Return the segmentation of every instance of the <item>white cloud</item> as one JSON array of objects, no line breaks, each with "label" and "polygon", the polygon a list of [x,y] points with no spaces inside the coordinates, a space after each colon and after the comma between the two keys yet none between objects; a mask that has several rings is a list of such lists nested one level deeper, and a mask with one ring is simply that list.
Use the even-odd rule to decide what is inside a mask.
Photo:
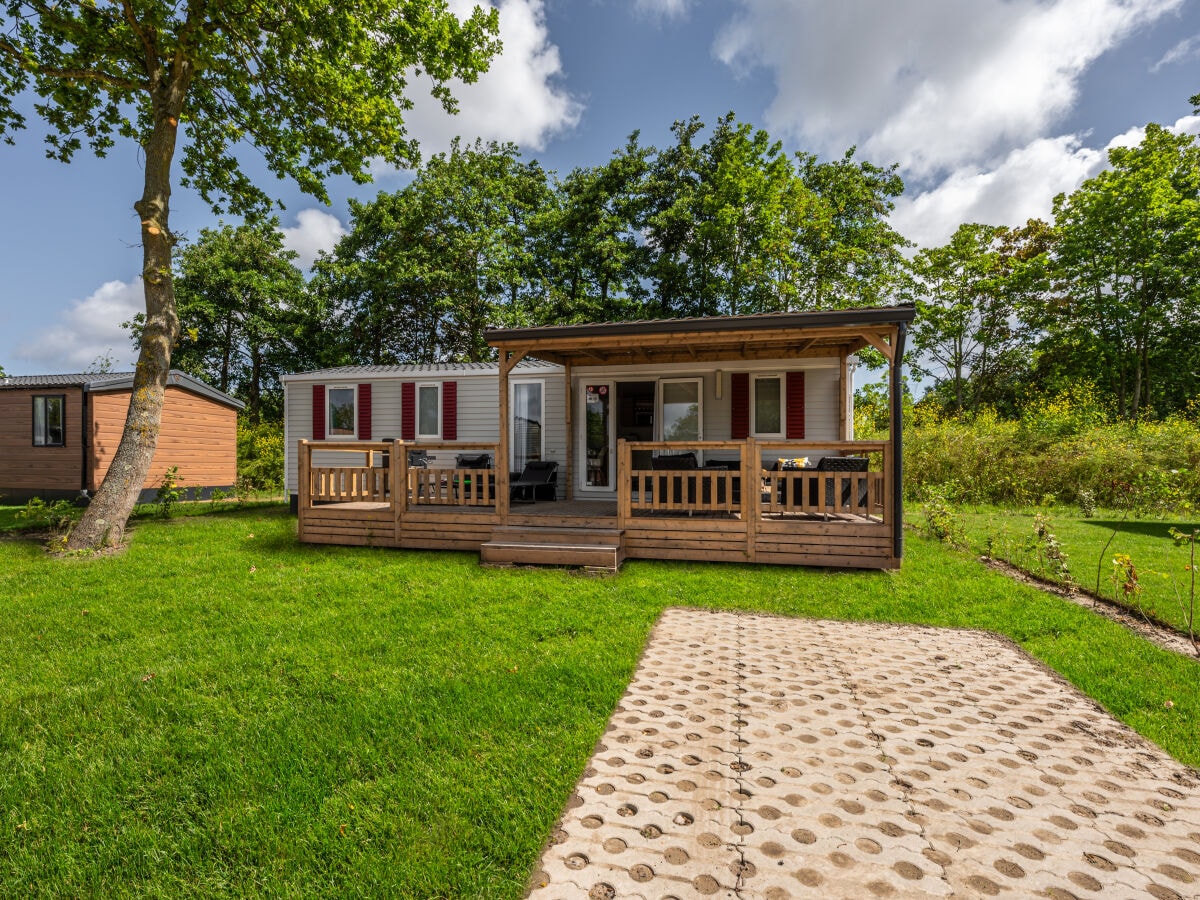
[{"label": "white cloud", "polygon": [[293,227],[284,227],[280,229],[283,236],[285,247],[298,253],[298,257],[294,262],[303,272],[309,269],[321,251],[330,251],[341,237],[348,232],[337,217],[315,208],[309,208],[300,211],[297,215],[297,225]]},{"label": "white cloud", "polygon": [[658,19],[678,19],[686,16],[691,5],[691,0],[635,0],[634,7],[636,12],[645,16]]},{"label": "white cloud", "polygon": [[419,141],[424,156],[447,150],[453,137],[459,135],[469,142],[478,137],[485,140],[512,141],[527,149],[542,150],[549,138],[578,124],[583,106],[559,84],[562,68],[557,46],[551,42],[545,20],[544,0],[498,0],[498,4],[481,0],[455,0],[449,5],[457,14],[466,16],[474,5],[498,8],[502,53],[493,59],[489,69],[473,84],[452,83],[451,90],[459,105],[458,115],[448,115],[437,101],[421,90],[424,80],[413,83],[411,95],[415,105],[406,118],[409,133]]},{"label": "white cloud", "polygon": [[937,177],[967,163],[978,164],[1044,136],[1049,126],[1069,112],[1077,98],[1079,79],[1092,62],[1138,28],[1181,6],[1182,0],[939,0],[878,0],[849,4],[810,0],[740,0],[742,12],[721,31],[713,51],[733,68],[766,67],[774,73],[777,92],[767,112],[767,126],[830,154],[857,143],[865,157],[881,163],[899,162],[908,176]]},{"label": "white cloud", "polygon": [[1151,67],[1150,71],[1156,73],[1166,66],[1185,62],[1192,58],[1200,55],[1200,33],[1180,41],[1172,47]]},{"label": "white cloud", "polygon": [[[1115,147],[1132,147],[1140,143],[1145,135],[1144,127],[1136,127],[1112,138],[1102,150],[1086,147],[1079,136],[1073,135],[1037,139],[1010,152],[996,165],[989,167],[962,167],[930,189],[919,193],[907,193],[897,201],[891,220],[894,227],[922,247],[938,246],[947,242],[959,224],[971,222],[1017,226],[1034,217],[1050,220],[1053,196],[1076,189],[1085,180],[1094,176],[1107,166],[1107,151]],[[1175,133],[1200,134],[1200,116],[1186,116],[1167,127]]]},{"label": "white cloud", "polygon": [[131,320],[136,314],[145,310],[142,280],[137,276],[130,282],[115,280],[106,282],[85,299],[75,301],[59,315],[58,320],[16,347],[16,356],[27,364],[24,368],[34,374],[70,373],[83,371],[91,367],[98,357],[110,356],[115,370],[131,370],[136,360],[129,332],[121,327],[121,323]]}]

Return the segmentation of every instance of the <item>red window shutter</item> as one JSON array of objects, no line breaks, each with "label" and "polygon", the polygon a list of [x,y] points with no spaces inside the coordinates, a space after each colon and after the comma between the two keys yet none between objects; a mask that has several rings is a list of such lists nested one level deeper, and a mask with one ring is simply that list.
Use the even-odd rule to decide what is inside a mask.
[{"label": "red window shutter", "polygon": [[442,384],[442,440],[453,441],[457,440],[457,383],[453,381],[447,381]]},{"label": "red window shutter", "polygon": [[786,377],[786,436],[788,440],[803,440],[805,436],[805,372],[787,372]]},{"label": "red window shutter", "polygon": [[416,395],[414,382],[402,382],[401,387],[401,437],[403,441],[414,441],[416,437]]},{"label": "red window shutter", "polygon": [[731,439],[736,440],[746,439],[750,433],[750,390],[748,373],[730,373],[731,430]]},{"label": "red window shutter", "polygon": [[358,384],[357,399],[357,423],[358,439],[368,441],[372,439],[372,385],[368,383]]},{"label": "red window shutter", "polygon": [[326,435],[325,426],[325,385],[313,385],[312,390],[312,439],[318,441],[324,440]]}]

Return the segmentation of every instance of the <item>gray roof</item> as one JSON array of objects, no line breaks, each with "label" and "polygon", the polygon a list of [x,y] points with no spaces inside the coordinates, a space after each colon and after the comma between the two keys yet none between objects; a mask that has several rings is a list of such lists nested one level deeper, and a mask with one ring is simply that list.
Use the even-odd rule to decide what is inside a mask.
[{"label": "gray roof", "polygon": [[[499,374],[498,364],[494,362],[449,362],[447,363],[392,365],[353,365],[289,374],[282,377],[282,381],[307,380],[323,380],[345,378],[371,378],[401,376],[423,377],[447,375],[470,376]],[[517,364],[514,371],[531,371],[550,372],[563,370],[560,365],[535,359],[526,359]]]},{"label": "gray roof", "polygon": [[[68,387],[79,387],[88,392],[129,390],[133,387],[134,372],[99,373],[82,373],[0,377],[0,389],[30,389]],[[192,376],[179,370],[171,370],[168,375],[167,384],[204,396],[217,402],[239,410],[245,407],[244,403]]]},{"label": "gray roof", "polygon": [[553,339],[585,336],[602,337],[617,337],[629,334],[673,334],[679,332],[704,332],[769,330],[782,328],[797,329],[832,326],[856,326],[912,322],[916,311],[912,304],[900,304],[895,306],[788,312],[776,312],[734,316],[713,316],[686,318],[656,319],[524,327],[486,330],[485,337],[491,342],[497,343],[527,339]]}]

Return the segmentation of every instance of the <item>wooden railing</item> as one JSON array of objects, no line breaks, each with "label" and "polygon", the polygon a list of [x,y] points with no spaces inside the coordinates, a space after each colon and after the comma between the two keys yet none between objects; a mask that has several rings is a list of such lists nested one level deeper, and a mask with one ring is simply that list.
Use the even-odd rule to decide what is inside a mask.
[{"label": "wooden railing", "polygon": [[[787,513],[867,516],[891,522],[889,482],[890,443],[875,441],[746,441],[668,442],[618,442],[618,517],[621,522],[634,515],[736,514],[746,522]],[[774,471],[763,457],[867,456],[870,471],[822,471],[812,468]],[[721,462],[724,467],[634,469],[632,462],[635,451],[663,454],[695,453],[698,457],[730,457],[736,452],[738,460]]]},{"label": "wooden railing", "polygon": [[[760,509],[762,516],[786,513],[843,514],[878,517],[883,520],[890,521],[887,511],[890,501],[887,490],[890,454],[890,443],[877,441],[833,442],[829,443],[756,441],[762,482]],[[868,471],[823,471],[812,468],[774,470],[762,465],[762,457],[809,457],[818,455],[867,457]],[[870,466],[876,461],[879,465],[878,470]]]},{"label": "wooden railing", "polygon": [[[339,502],[389,502],[391,481],[387,467],[374,465],[374,456],[392,448],[391,442],[315,442],[301,441],[298,461],[301,502],[310,507],[314,503]],[[363,465],[313,465],[312,452],[323,453],[354,454],[363,458]]]},{"label": "wooden railing", "polygon": [[[431,454],[489,453],[494,465],[498,444],[488,443],[447,442],[414,444],[400,441],[372,442],[300,441],[298,458],[300,502],[306,509],[315,503],[384,502],[400,506],[401,513],[411,506],[495,506],[498,491],[497,472],[494,468],[460,468],[436,464],[428,468],[409,466],[409,452],[416,451]],[[330,453],[358,455],[364,464],[348,465],[313,464],[314,453],[324,457]],[[407,485],[407,491],[393,492],[392,485]],[[381,465],[374,465],[376,454],[381,457]]]},{"label": "wooden railing", "polygon": [[[396,449],[400,470],[399,479],[409,487],[403,499],[404,508],[427,506],[455,506],[488,507],[495,506],[501,482],[496,467],[498,443],[441,442],[416,444],[397,442]],[[431,454],[490,454],[493,468],[459,468],[435,464],[427,468],[409,466],[409,453],[413,450]]]}]

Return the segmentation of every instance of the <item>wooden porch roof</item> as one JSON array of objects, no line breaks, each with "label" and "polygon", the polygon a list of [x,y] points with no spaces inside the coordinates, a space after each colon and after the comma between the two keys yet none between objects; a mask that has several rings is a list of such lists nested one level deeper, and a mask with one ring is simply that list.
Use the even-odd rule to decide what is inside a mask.
[{"label": "wooden porch roof", "polygon": [[898,326],[912,321],[915,311],[911,304],[892,307],[753,315],[651,320],[488,330],[486,336],[489,344],[518,358],[528,356],[568,365],[599,365],[844,356],[870,346],[892,361]]}]

